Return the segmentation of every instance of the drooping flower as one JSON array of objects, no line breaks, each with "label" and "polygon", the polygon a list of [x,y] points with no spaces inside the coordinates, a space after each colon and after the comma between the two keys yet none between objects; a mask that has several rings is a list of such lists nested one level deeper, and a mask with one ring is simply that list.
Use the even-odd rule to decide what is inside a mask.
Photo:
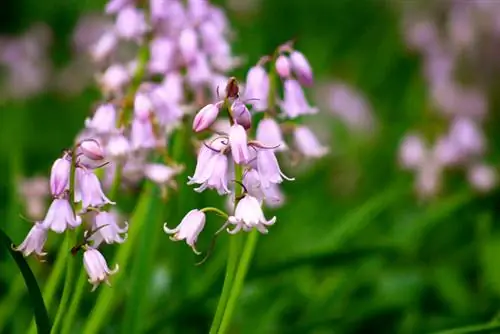
[{"label": "drooping flower", "polygon": [[193,131],[198,132],[203,131],[212,125],[216,119],[220,110],[220,104],[209,104],[202,108],[195,116],[193,122]]},{"label": "drooping flower", "polygon": [[289,59],[289,58],[284,55],[280,55],[277,59],[275,65],[276,70],[280,77],[284,79],[286,79],[290,77],[291,73],[291,63]]},{"label": "drooping flower", "polygon": [[231,152],[235,163],[240,164],[246,163],[250,159],[250,155],[248,147],[247,139],[247,135],[245,130],[242,126],[238,124],[234,124],[231,128],[229,134],[229,143],[231,148]]},{"label": "drooping flower", "polygon": [[42,257],[46,255],[46,254],[43,250],[44,245],[47,239],[47,234],[48,230],[43,225],[41,222],[36,222],[29,232],[27,236],[22,243],[18,246],[14,248],[17,251],[22,252],[24,256],[28,256],[33,252],[38,255]]},{"label": "drooping flower", "polygon": [[257,152],[257,169],[262,187],[266,188],[273,184],[281,183],[285,179],[291,181],[295,179],[289,178],[282,172],[280,168],[276,157],[273,151],[269,149],[259,149]]},{"label": "drooping flower", "polygon": [[187,28],[182,30],[179,36],[179,41],[178,43],[180,52],[185,62],[189,63],[195,60],[196,55],[198,52],[198,37],[195,31],[191,28]]},{"label": "drooping flower", "polygon": [[131,139],[132,149],[136,150],[143,149],[151,149],[156,147],[157,143],[154,132],[152,124],[148,119],[144,121],[138,118],[134,118],[132,122],[131,129]]},{"label": "drooping flower", "polygon": [[309,63],[303,54],[295,50],[290,55],[290,60],[293,70],[297,77],[299,81],[302,85],[309,86],[313,84],[313,76],[311,67]]},{"label": "drooping flower", "polygon": [[248,192],[248,194],[256,198],[260,201],[264,201],[267,206],[272,207],[277,207],[283,204],[284,196],[280,190],[278,184],[270,183],[265,189],[261,184],[259,175],[256,169],[251,168],[245,172],[243,179],[243,183],[245,187]]},{"label": "drooping flower", "polygon": [[259,142],[268,147],[272,147],[277,151],[284,151],[288,149],[288,145],[284,142],[282,132],[280,127],[276,120],[272,118],[263,118],[259,123],[257,127],[256,134],[256,138]]},{"label": "drooping flower", "polygon": [[111,137],[110,138],[106,146],[106,155],[111,158],[116,159],[124,158],[129,154],[131,149],[130,144],[127,138],[120,134]]},{"label": "drooping flower", "polygon": [[89,207],[100,207],[107,204],[111,204],[114,205],[115,203],[108,199],[104,193],[101,186],[100,182],[97,176],[91,171],[85,171],[80,175],[79,180],[79,189],[81,193],[82,206],[84,210]]},{"label": "drooping flower", "polygon": [[114,64],[109,66],[106,70],[102,75],[98,76],[98,81],[104,94],[120,94],[126,84],[128,84],[131,78],[129,72],[126,67],[120,64]]},{"label": "drooping flower", "polygon": [[68,228],[75,228],[81,224],[81,217],[75,215],[68,200],[64,198],[55,198],[49,208],[44,220],[43,220],[42,224],[45,229],[50,229],[56,233],[60,233],[64,232]]},{"label": "drooping flower", "polygon": [[232,234],[236,233],[242,229],[245,231],[249,231],[253,228],[255,228],[260,232],[264,234],[268,232],[266,227],[274,224],[276,220],[276,216],[269,220],[268,221],[265,217],[262,210],[260,201],[256,198],[250,195],[246,195],[239,201],[236,207],[234,215],[229,217],[228,220],[230,223],[235,225],[234,229],[227,232]]},{"label": "drooping flower", "polygon": [[252,121],[250,112],[244,103],[239,100],[235,100],[231,106],[231,114],[233,119],[235,123],[240,125],[244,127],[242,128],[249,129],[251,126],[251,121]]},{"label": "drooping flower", "polygon": [[160,185],[168,184],[173,181],[173,177],[179,173],[182,169],[179,166],[173,167],[158,163],[151,163],[144,166],[144,175],[151,180],[156,183]]},{"label": "drooping flower", "polygon": [[280,105],[284,112],[287,117],[291,118],[295,118],[302,115],[310,114],[314,114],[317,112],[317,108],[310,106],[307,101],[303,91],[300,85],[295,79],[289,79],[284,81],[284,98]]},{"label": "drooping flower", "polygon": [[319,141],[314,134],[308,127],[304,126],[296,126],[294,133],[294,137],[295,143],[299,151],[305,156],[317,158],[321,157],[327,154],[329,150],[328,147],[321,145]]},{"label": "drooping flower", "polygon": [[88,128],[94,131],[99,134],[107,134],[113,132],[116,128],[116,108],[111,104],[104,104],[99,106],[96,110],[92,119],[86,119],[85,124],[86,128]]},{"label": "drooping flower", "polygon": [[71,164],[70,159],[65,153],[65,156],[56,160],[52,166],[51,170],[50,179],[50,186],[51,194],[56,197],[60,196],[64,191],[68,189],[69,183]]},{"label": "drooping flower", "polygon": [[165,37],[158,37],[153,39],[150,45],[151,53],[151,58],[149,62],[149,70],[153,73],[164,74],[171,68],[175,50],[175,46],[174,42],[170,39]]},{"label": "drooping flower", "polygon": [[196,192],[201,192],[208,188],[217,190],[217,192],[221,195],[229,193],[231,192],[228,188],[228,179],[227,175],[228,167],[228,160],[225,154],[217,153],[210,157],[206,165],[200,168],[198,175],[196,175],[196,172],[194,176],[190,178],[188,184],[197,184],[201,185],[193,190],[198,191]]},{"label": "drooping flower", "polygon": [[93,241],[92,247],[97,248],[103,241],[108,244],[115,243],[122,243],[126,240],[127,236],[126,234],[128,230],[128,223],[125,222],[125,226],[122,228],[117,224],[118,216],[115,212],[110,212],[102,211],[96,214],[93,228],[94,234],[88,239]]},{"label": "drooping flower", "polygon": [[127,6],[119,10],[116,20],[115,27],[117,32],[119,36],[125,39],[132,40],[137,40],[141,38],[147,30],[147,26],[144,13],[140,10],[133,6]]},{"label": "drooping flower", "polygon": [[163,228],[166,234],[174,234],[170,238],[175,241],[186,240],[186,243],[192,248],[195,253],[200,254],[196,249],[196,243],[198,236],[204,228],[206,219],[205,213],[197,209],[192,209],[194,210],[189,211],[176,228],[170,229],[167,227],[167,223],[165,223]]},{"label": "drooping flower", "polygon": [[105,259],[103,255],[96,249],[92,247],[87,247],[83,255],[84,266],[86,270],[89,277],[88,282],[93,285],[92,291],[96,291],[95,290],[102,281],[110,285],[108,278],[112,275],[118,272],[119,268],[117,263],[113,269],[109,268]]},{"label": "drooping flower", "polygon": [[263,111],[267,109],[268,103],[268,97],[270,84],[268,75],[264,67],[258,65],[253,67],[248,71],[244,93],[245,99],[249,101],[253,106],[253,110],[258,111]]}]

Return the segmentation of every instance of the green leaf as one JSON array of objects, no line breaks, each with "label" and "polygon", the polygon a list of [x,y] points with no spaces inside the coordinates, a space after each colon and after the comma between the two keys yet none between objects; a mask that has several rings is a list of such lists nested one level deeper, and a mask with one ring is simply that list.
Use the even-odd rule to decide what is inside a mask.
[{"label": "green leaf", "polygon": [[51,330],[51,325],[41,292],[35,277],[28,264],[21,253],[17,252],[12,249],[12,240],[6,235],[4,231],[0,229],[0,242],[3,246],[10,254],[16,263],[23,277],[27,287],[34,313],[37,329],[39,334],[48,334]]}]

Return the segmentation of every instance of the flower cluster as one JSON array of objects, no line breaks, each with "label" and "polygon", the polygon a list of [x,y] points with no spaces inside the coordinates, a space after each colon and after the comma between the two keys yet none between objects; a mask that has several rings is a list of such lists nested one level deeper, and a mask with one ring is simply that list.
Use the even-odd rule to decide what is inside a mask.
[{"label": "flower cluster", "polygon": [[427,145],[424,136],[414,130],[402,140],[400,150],[400,160],[403,167],[415,171],[417,175],[417,189],[421,195],[432,195],[439,190],[443,171],[450,168],[457,169],[465,169],[469,181],[474,188],[483,191],[489,190],[495,186],[497,177],[494,169],[483,161],[487,146],[482,127],[488,110],[487,96],[483,88],[487,82],[480,72],[474,70],[474,74],[466,84],[457,79],[458,72],[468,68],[480,68],[475,64],[488,62],[488,54],[481,51],[480,35],[498,35],[498,23],[494,14],[500,9],[496,2],[462,1],[449,1],[443,7],[444,15],[434,15],[431,9],[420,8],[417,12],[410,4],[405,25],[406,38],[409,45],[423,55],[425,77],[429,86],[431,99],[428,108],[436,112],[432,116],[432,122],[438,125],[438,133],[428,133],[435,143]]},{"label": "flower cluster", "polygon": [[[218,232],[225,230],[230,234],[235,234],[242,230],[246,232],[255,229],[262,233],[268,233],[268,227],[275,223],[277,217],[267,220],[263,213],[262,205],[277,206],[283,204],[283,196],[279,186],[285,180],[294,180],[282,172],[277,156],[291,149],[304,157],[317,158],[326,154],[329,150],[320,144],[313,132],[299,122],[299,117],[316,113],[317,109],[309,105],[302,87],[311,85],[313,81],[312,70],[305,56],[293,48],[291,43],[285,43],[271,56],[262,57],[256,66],[251,67],[248,72],[242,95],[236,79],[230,78],[225,88],[224,95],[205,106],[194,116],[192,127],[194,132],[213,132],[211,136],[200,145],[195,171],[188,181],[188,185],[196,185],[195,192],[201,192],[207,189],[216,190],[219,195],[227,195],[230,202],[232,215],[215,208],[196,209],[189,212],[175,229],[169,229],[165,223],[164,229],[167,234],[173,234],[172,240],[185,240],[197,254],[195,243],[205,224],[205,212],[214,211],[219,215],[226,218],[226,222]],[[289,131],[293,137],[293,144],[287,145],[285,138]],[[283,98],[279,96],[278,76],[282,80]],[[256,127],[253,124],[257,118],[261,118]],[[264,112],[263,118],[255,115]],[[267,64],[271,64],[269,70],[265,69]],[[243,192],[238,191],[238,187],[243,187]]]},{"label": "flower cluster", "polygon": [[[52,165],[49,182],[51,195],[53,200],[43,220],[36,222],[25,239],[16,249],[27,256],[33,253],[39,256],[45,256],[43,249],[49,230],[60,234],[69,229],[76,229],[85,222],[85,233],[92,242],[85,243],[84,264],[87,269],[92,268],[89,272],[89,282],[93,284],[95,289],[100,282],[108,282],[108,276],[118,271],[118,266],[113,270],[109,270],[103,257],[96,248],[103,242],[108,244],[115,243],[122,243],[126,240],[127,224],[122,228],[118,224],[117,214],[105,210],[110,206],[115,204],[104,194],[99,180],[95,173],[96,169],[88,165],[85,161],[102,162],[103,158],[103,152],[101,147],[95,140],[84,140],[76,145],[73,150],[64,152],[63,156],[57,159]],[[78,205],[79,211],[75,210]]]}]

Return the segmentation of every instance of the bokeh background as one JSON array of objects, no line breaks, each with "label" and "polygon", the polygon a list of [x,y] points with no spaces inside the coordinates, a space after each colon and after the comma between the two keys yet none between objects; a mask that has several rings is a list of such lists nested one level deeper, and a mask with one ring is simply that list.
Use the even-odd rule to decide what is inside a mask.
[{"label": "bokeh background", "polygon": [[[298,167],[284,167],[297,181],[284,184],[287,204],[267,214],[277,214],[279,222],[260,241],[230,332],[235,333],[425,333],[474,325],[457,332],[500,331],[500,232],[498,228],[500,194],[495,186],[493,170],[477,186],[462,168],[448,168],[439,175],[441,186],[430,192],[415,189],[415,173],[403,169],[398,159],[402,138],[411,131],[418,131],[432,142],[445,123],[433,103],[431,77],[440,70],[426,65],[430,55],[411,43],[411,23],[424,18],[436,23],[440,38],[448,43],[447,23],[454,8],[472,3],[494,7],[496,0],[443,1],[323,0],[232,0],[215,2],[225,8],[235,32],[234,51],[244,57],[247,63],[234,74],[243,79],[247,68],[278,45],[292,38],[313,66],[317,83],[307,94],[322,110],[310,123],[332,152],[324,159]],[[18,217],[27,210],[21,187],[24,179],[48,174],[52,161],[71,143],[99,96],[81,51],[75,49],[75,29],[84,19],[100,21],[104,0],[3,1],[0,17],[0,48],[11,39],[25,37],[30,60],[14,69],[13,78],[4,65],[0,97],[0,226],[16,243],[20,243],[31,226]],[[171,242],[163,234],[149,257],[141,257],[153,235],[161,233],[162,221],[176,222],[191,208],[221,200],[212,194],[197,194],[183,184],[168,206],[163,209],[161,221],[150,221],[135,244],[122,280],[115,287],[113,306],[99,333],[130,333],[130,327],[141,333],[207,333],[222,286],[228,238],[220,238],[212,257],[202,266],[193,265],[198,260],[184,244]],[[484,97],[484,114],[479,124],[486,144],[480,159],[494,169],[499,157],[498,88],[496,60],[500,57],[495,25],[479,15],[471,21],[489,34],[474,35],[473,55],[459,58],[466,82],[474,82]],[[0,256],[0,333],[26,333],[33,318],[23,279],[11,259],[2,252]],[[43,291],[62,238],[51,237],[48,242],[49,256],[44,264],[28,259]],[[103,286],[96,293],[85,292],[73,333],[82,332],[100,290],[110,288]],[[119,201],[126,212],[139,195],[128,193]],[[55,292],[49,311],[54,314],[63,284]],[[187,151],[188,171],[193,168],[194,156]],[[209,243],[209,232],[199,241],[203,250]],[[104,249],[109,260],[115,249]]]}]

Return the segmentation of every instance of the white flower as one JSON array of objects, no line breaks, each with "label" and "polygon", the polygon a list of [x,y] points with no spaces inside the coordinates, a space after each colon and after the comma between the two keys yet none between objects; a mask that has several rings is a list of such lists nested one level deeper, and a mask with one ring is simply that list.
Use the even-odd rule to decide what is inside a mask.
[{"label": "white flower", "polygon": [[274,224],[276,220],[276,216],[269,220],[266,220],[262,210],[260,201],[256,198],[249,195],[245,195],[238,203],[236,207],[234,216],[230,216],[228,219],[229,223],[234,224],[235,228],[232,230],[228,230],[229,234],[234,234],[241,230],[248,231],[255,227],[259,232],[264,233],[268,232],[266,227]]},{"label": "white flower", "polygon": [[115,265],[114,269],[111,270],[108,266],[105,259],[101,253],[96,249],[89,246],[83,255],[84,265],[89,277],[88,281],[93,285],[92,291],[94,291],[101,282],[104,282],[110,285],[108,278],[111,274],[112,275],[119,271],[119,266]]},{"label": "white flower", "polygon": [[196,254],[200,254],[196,249],[195,244],[199,235],[203,229],[205,225],[206,218],[205,213],[197,209],[192,209],[194,210],[189,211],[177,227],[173,229],[168,229],[166,222],[163,226],[165,233],[170,234],[174,234],[170,238],[175,241],[184,240],[185,238],[187,244],[191,247]]},{"label": "white flower", "polygon": [[47,239],[47,234],[48,230],[38,221],[31,229],[25,239],[19,246],[14,248],[17,252],[18,251],[22,252],[24,256],[28,256],[33,252],[39,256],[44,256],[47,254],[43,251],[43,247]]}]

